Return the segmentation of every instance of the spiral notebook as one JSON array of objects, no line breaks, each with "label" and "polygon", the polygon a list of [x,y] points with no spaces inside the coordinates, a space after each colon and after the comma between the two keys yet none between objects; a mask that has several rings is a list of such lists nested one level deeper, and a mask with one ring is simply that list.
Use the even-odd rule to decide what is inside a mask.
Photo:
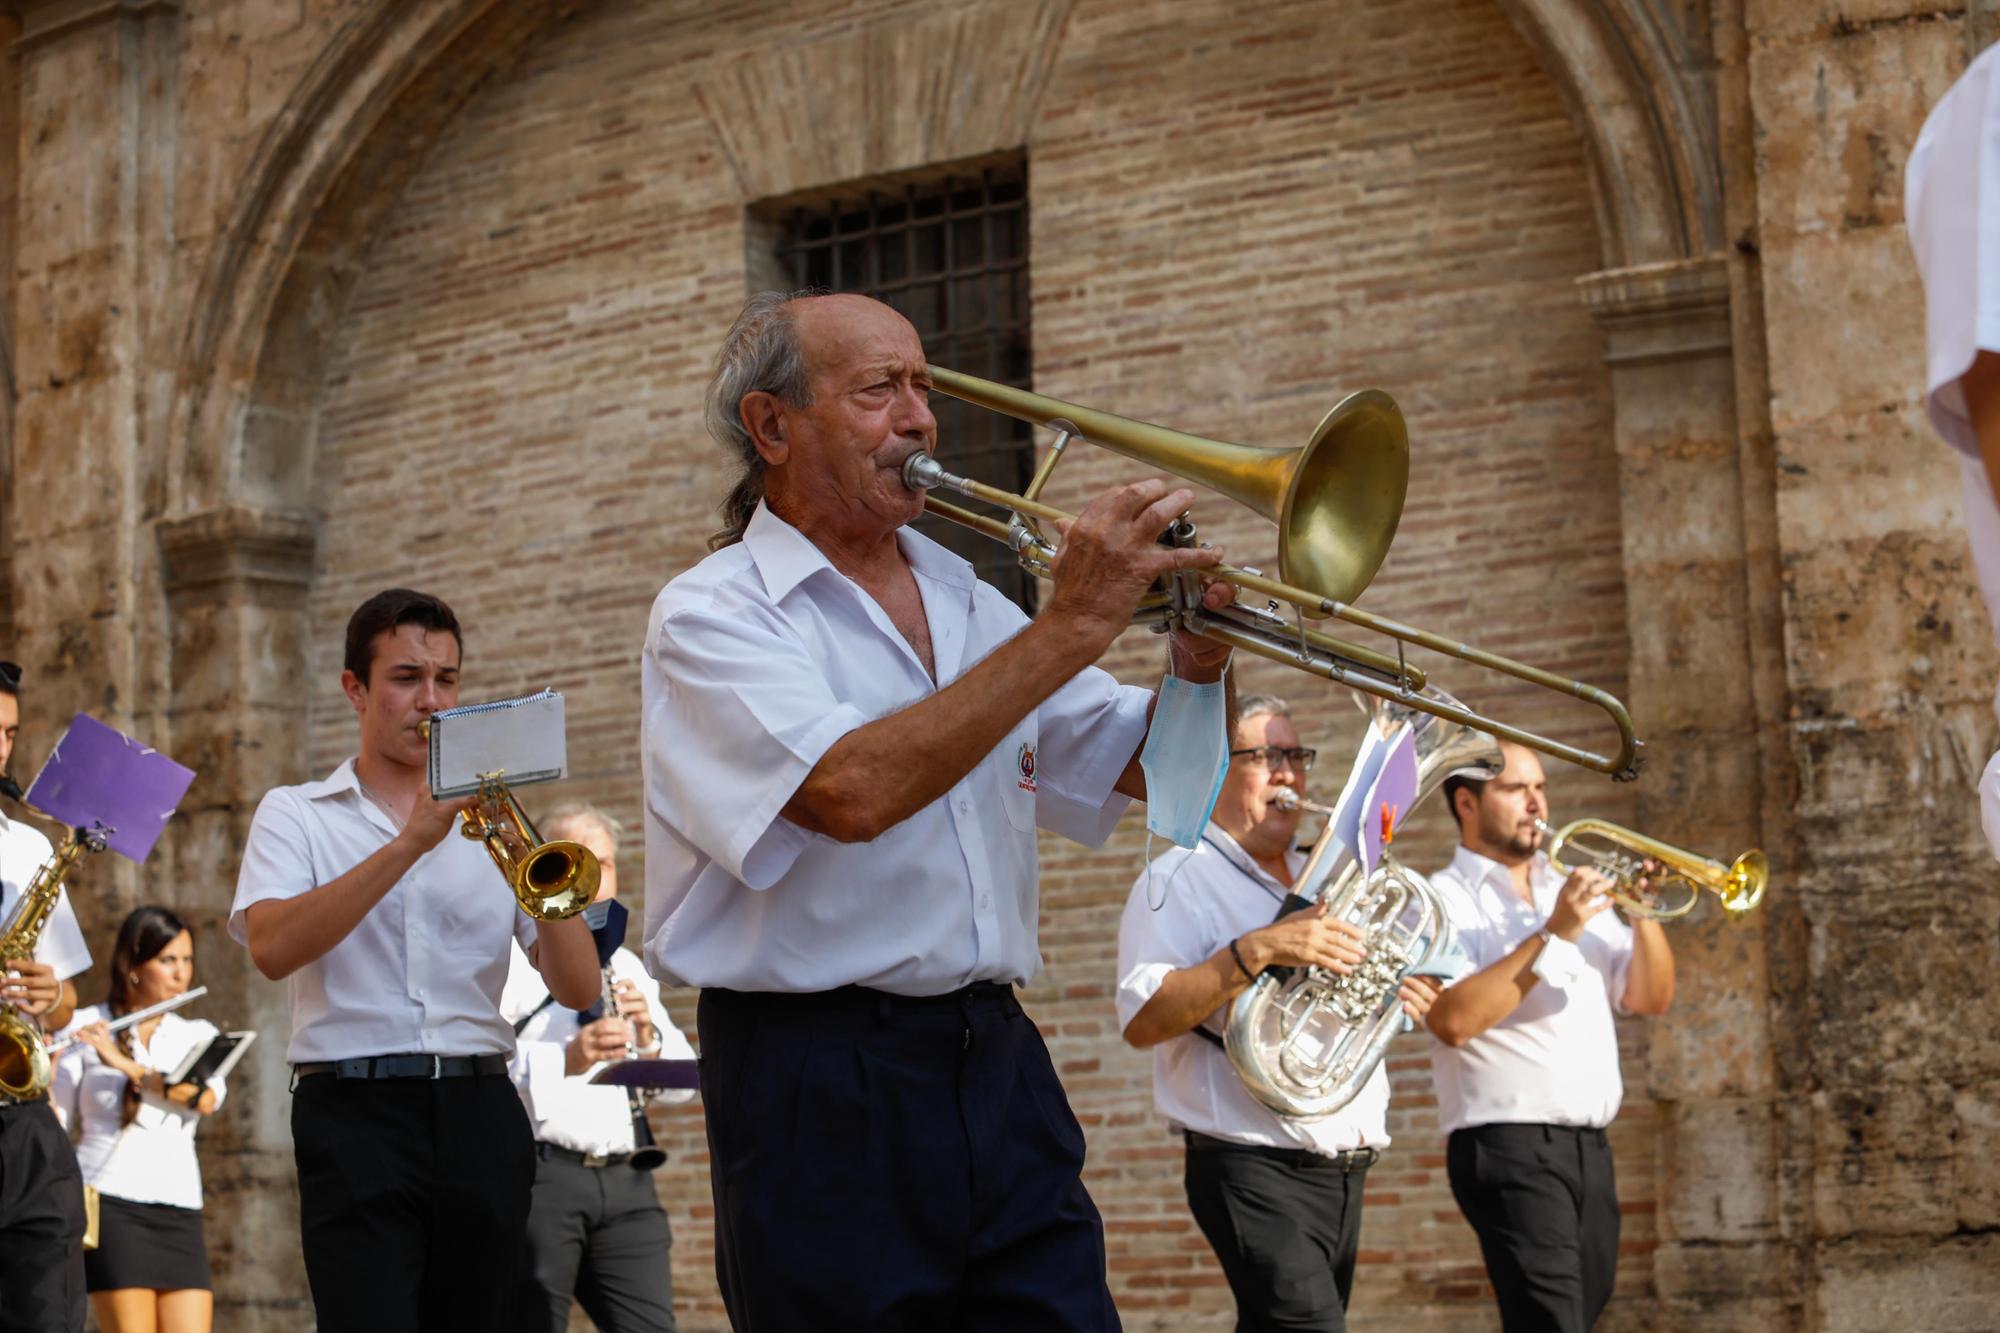
[{"label": "spiral notebook", "polygon": [[214,1079],[226,1077],[254,1041],[257,1034],[248,1030],[221,1033],[189,1052],[175,1069],[165,1077],[168,1087],[189,1083],[204,1084]]}]

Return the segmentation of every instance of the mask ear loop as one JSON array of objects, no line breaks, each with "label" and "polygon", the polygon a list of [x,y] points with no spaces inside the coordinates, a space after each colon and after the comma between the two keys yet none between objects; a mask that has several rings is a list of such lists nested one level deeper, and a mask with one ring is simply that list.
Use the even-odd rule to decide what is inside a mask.
[{"label": "mask ear loop", "polygon": [[[1162,886],[1159,898],[1155,900],[1152,890],[1154,860],[1151,849],[1155,835],[1149,825],[1144,852],[1146,900],[1150,911],[1156,913],[1163,908],[1175,882],[1192,859],[1194,850],[1190,848],[1190,855],[1184,858]],[[1225,709],[1228,696],[1229,673],[1233,665],[1233,654],[1224,664],[1218,682],[1224,687]],[[1227,752],[1231,722],[1225,714],[1225,749],[1224,764],[1225,772],[1230,761]]]}]

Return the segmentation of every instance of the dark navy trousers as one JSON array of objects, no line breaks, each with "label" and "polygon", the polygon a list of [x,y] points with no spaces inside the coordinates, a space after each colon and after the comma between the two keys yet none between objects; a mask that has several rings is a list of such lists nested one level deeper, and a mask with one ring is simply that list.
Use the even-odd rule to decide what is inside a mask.
[{"label": "dark navy trousers", "polygon": [[698,1006],[702,1081],[717,1224],[717,1271],[725,1306],[738,1333],[806,1330],[941,1333],[946,1330],[1101,1331],[1119,1328],[1106,1283],[1102,1222],[1080,1179],[1085,1144],[1038,1031],[1008,987],[986,983],[944,996],[912,1000],[854,987],[801,996],[704,990]]}]

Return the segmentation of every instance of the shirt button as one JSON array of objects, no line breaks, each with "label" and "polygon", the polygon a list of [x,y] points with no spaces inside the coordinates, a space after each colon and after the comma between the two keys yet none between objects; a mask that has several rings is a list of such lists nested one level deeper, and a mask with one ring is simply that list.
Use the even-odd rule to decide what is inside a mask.
[{"label": "shirt button", "polygon": [[969,802],[963,798],[958,803],[958,808],[962,814],[969,812]]},{"label": "shirt button", "polygon": [[990,909],[991,902],[990,895],[986,894],[982,894],[978,901],[978,906],[982,911]]}]

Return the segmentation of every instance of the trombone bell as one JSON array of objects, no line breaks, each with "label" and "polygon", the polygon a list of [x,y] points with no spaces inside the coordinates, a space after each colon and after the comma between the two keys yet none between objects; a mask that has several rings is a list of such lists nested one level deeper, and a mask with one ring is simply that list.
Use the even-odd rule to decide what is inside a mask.
[{"label": "trombone bell", "polygon": [[1338,601],[1349,602],[1368,586],[1391,547],[1406,497],[1409,460],[1406,426],[1393,398],[1378,389],[1352,393],[1327,414],[1303,448],[1271,448],[1216,441],[1068,403],[943,368],[930,367],[934,388],[952,397],[1037,425],[1064,422],[1089,441],[1120,455],[1192,480],[1240,503],[1278,524],[1280,578]]}]

